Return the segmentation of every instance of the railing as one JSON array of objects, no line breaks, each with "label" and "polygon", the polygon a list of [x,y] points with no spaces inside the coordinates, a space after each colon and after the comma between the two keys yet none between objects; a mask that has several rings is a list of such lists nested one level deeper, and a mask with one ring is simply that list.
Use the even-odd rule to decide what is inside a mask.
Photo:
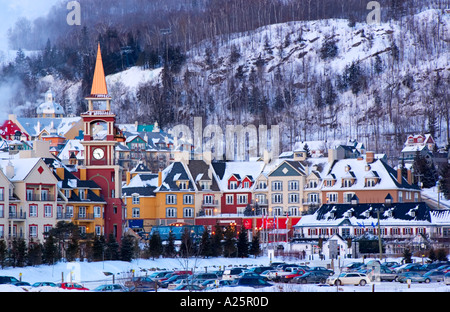
[{"label": "railing", "polygon": [[21,220],[25,220],[27,217],[26,213],[24,212],[16,213],[18,212],[9,212],[9,219]]},{"label": "railing", "polygon": [[56,215],[56,219],[60,220],[71,219],[73,217],[73,213],[57,213]]},{"label": "railing", "polygon": [[27,194],[26,199],[28,201],[55,201],[55,196],[53,195],[46,195],[42,196],[38,194]]},{"label": "railing", "polygon": [[78,220],[94,220],[95,218],[93,213],[79,213],[75,215],[75,219]]},{"label": "railing", "polygon": [[208,201],[202,200],[202,207],[215,207],[219,206],[219,201],[217,200],[211,200],[213,201],[206,200]]}]

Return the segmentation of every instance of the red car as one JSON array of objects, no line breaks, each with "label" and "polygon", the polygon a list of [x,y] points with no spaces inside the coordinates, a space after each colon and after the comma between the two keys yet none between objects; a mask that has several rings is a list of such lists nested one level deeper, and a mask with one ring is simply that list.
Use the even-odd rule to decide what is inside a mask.
[{"label": "red car", "polygon": [[65,282],[67,283],[62,283],[58,284],[58,288],[59,287],[63,289],[72,290],[76,290],[89,291],[89,289],[79,284],[75,283]]},{"label": "red car", "polygon": [[290,282],[293,278],[304,275],[302,274],[305,274],[305,270],[301,269],[297,269],[299,270],[295,270],[290,274],[285,275],[281,277],[281,280],[284,282]]}]

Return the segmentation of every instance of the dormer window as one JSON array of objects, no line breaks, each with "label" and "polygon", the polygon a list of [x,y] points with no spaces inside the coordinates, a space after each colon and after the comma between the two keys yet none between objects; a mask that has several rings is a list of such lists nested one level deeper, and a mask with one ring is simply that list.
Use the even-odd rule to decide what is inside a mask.
[{"label": "dormer window", "polygon": [[250,186],[250,182],[246,181],[243,183],[243,187],[245,188],[249,188]]},{"label": "dormer window", "polygon": [[202,190],[210,190],[210,182],[208,181],[201,181],[201,186]]},{"label": "dormer window", "polygon": [[343,187],[351,187],[353,184],[353,180],[351,179],[343,179],[342,183],[343,185]]},{"label": "dormer window", "polygon": [[230,181],[229,184],[229,189],[237,189],[238,185],[238,182],[236,181]]},{"label": "dormer window", "polygon": [[366,187],[373,187],[377,184],[377,180],[375,179],[367,179],[366,182]]},{"label": "dormer window", "polygon": [[187,190],[188,188],[188,181],[179,181],[179,189],[182,190]]}]

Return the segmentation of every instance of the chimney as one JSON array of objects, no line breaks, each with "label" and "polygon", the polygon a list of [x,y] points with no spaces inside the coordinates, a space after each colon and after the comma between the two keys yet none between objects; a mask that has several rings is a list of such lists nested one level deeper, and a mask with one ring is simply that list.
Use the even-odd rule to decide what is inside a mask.
[{"label": "chimney", "polygon": [[413,177],[411,169],[407,169],[407,178],[408,184],[412,185],[413,183]]},{"label": "chimney", "polygon": [[337,150],[335,149],[329,149],[328,152],[328,161],[329,163],[333,163],[338,158],[337,155]]},{"label": "chimney", "polygon": [[372,151],[367,151],[366,154],[366,160],[367,164],[370,164],[374,162],[375,158],[375,153]]},{"label": "chimney", "polygon": [[159,188],[162,184],[162,171],[159,171],[158,174],[158,186]]},{"label": "chimney", "polygon": [[80,171],[80,180],[85,181],[87,180],[87,172],[86,168],[81,168],[79,169]]},{"label": "chimney", "polygon": [[131,175],[130,171],[126,171],[126,185],[129,185],[131,180]]},{"label": "chimney", "polygon": [[14,167],[12,163],[10,162],[12,161],[9,161],[6,167],[6,175],[8,179],[12,179],[14,177],[15,173]]},{"label": "chimney", "polygon": [[270,161],[270,155],[267,149],[265,149],[263,155],[263,160],[265,164],[268,164]]},{"label": "chimney", "polygon": [[400,165],[397,169],[397,180],[399,184],[402,184],[402,168]]}]

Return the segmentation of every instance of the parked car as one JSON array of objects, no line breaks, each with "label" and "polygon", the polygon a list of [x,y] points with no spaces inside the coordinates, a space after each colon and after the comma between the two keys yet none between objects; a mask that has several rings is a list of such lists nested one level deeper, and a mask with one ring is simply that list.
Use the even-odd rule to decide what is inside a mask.
[{"label": "parked car", "polygon": [[261,273],[260,275],[263,277],[267,278],[267,280],[272,280],[276,277],[279,272],[278,270],[275,270],[271,269],[273,270],[268,270]]},{"label": "parked car", "polygon": [[273,285],[264,279],[263,278],[249,277],[245,277],[243,278],[236,279],[232,282],[231,286],[247,286],[255,288],[269,287]]},{"label": "parked car", "polygon": [[89,291],[89,289],[77,283],[74,283],[66,282],[64,283],[59,283],[57,284],[60,288],[68,290],[76,290],[85,291]]},{"label": "parked car", "polygon": [[421,274],[417,272],[403,272],[401,273],[400,273],[397,280],[401,283],[405,283],[409,280],[411,280],[411,282],[428,283],[432,282],[430,277],[425,277]]},{"label": "parked car", "polygon": [[202,289],[201,287],[197,285],[188,284],[186,285],[180,285],[173,290],[184,291],[201,291]]},{"label": "parked car", "polygon": [[337,285],[335,286],[344,285],[357,285],[364,286],[368,283],[370,283],[370,279],[368,278],[366,274],[354,272],[344,272],[339,275],[330,277],[326,280],[329,285]]},{"label": "parked car", "polygon": [[122,285],[118,284],[103,284],[105,285],[101,285],[92,290],[94,292],[127,292],[130,290],[128,289]]},{"label": "parked car", "polygon": [[406,266],[400,267],[397,270],[398,273],[411,272],[415,272],[421,274],[423,274],[429,271],[420,264],[416,263],[411,263],[413,264],[407,264]]},{"label": "parked car", "polygon": [[213,279],[209,279],[209,280],[204,281],[200,286],[205,289],[212,289],[231,285],[232,282],[228,280]]},{"label": "parked car", "polygon": [[293,278],[300,276],[306,273],[306,271],[302,269],[298,269],[293,271],[288,274],[281,275],[280,278],[281,281],[286,283],[290,282]]},{"label": "parked car", "polygon": [[125,287],[134,292],[145,292],[155,290],[155,287],[159,287],[160,283],[157,279],[153,279],[148,276],[144,276],[140,277],[133,277],[132,279],[125,282]]},{"label": "parked car", "polygon": [[186,279],[179,279],[174,281],[167,286],[168,290],[173,290],[179,286],[181,285],[185,285],[192,284],[190,280]]},{"label": "parked car", "polygon": [[331,276],[335,274],[335,272],[333,270],[325,268],[326,267],[317,266],[316,267],[312,267],[308,270],[306,271],[311,272],[317,272],[325,274]]},{"label": "parked car", "polygon": [[294,277],[291,281],[291,283],[303,284],[310,283],[314,283],[325,284],[329,275],[327,273],[323,273],[318,271],[309,271],[304,274],[300,276]]},{"label": "parked car", "polygon": [[232,280],[236,279],[239,275],[241,273],[247,269],[244,268],[234,268],[230,269],[225,269],[222,278],[224,280]]},{"label": "parked car", "polygon": [[32,283],[32,287],[41,287],[46,286],[53,287],[57,287],[57,284],[52,282],[37,282],[33,284]]},{"label": "parked car", "polygon": [[444,278],[445,273],[441,271],[435,270],[431,270],[422,275],[425,277],[429,277],[430,278],[432,282],[441,282],[445,279]]},{"label": "parked car", "polygon": [[174,275],[169,278],[168,279],[163,281],[159,283],[159,286],[163,288],[168,288],[168,285],[178,280],[183,279],[185,279],[190,275],[186,274],[181,274],[179,275]]},{"label": "parked car", "polygon": [[366,274],[372,281],[376,281],[377,279],[377,275],[379,275],[380,281],[396,281],[398,277],[398,273],[395,271],[383,265],[384,266],[380,266],[379,272],[378,270],[369,269]]},{"label": "parked car", "polygon": [[248,277],[261,277],[261,275],[256,273],[247,271],[244,271],[240,273],[237,278]]},{"label": "parked car", "polygon": [[342,269],[342,271],[346,272],[355,271],[359,269],[360,267],[364,265],[364,263],[360,262],[354,262],[350,264],[349,264]]},{"label": "parked car", "polygon": [[155,280],[159,280],[160,278],[164,278],[164,277],[167,273],[171,273],[171,271],[157,271],[159,272],[154,272],[148,276],[150,279]]},{"label": "parked car", "polygon": [[446,285],[450,285],[450,272],[449,272],[445,274],[444,277],[444,282]]},{"label": "parked car", "polygon": [[259,274],[260,274],[267,270],[270,270],[274,269],[270,266],[259,266],[257,267],[253,267],[248,269],[247,271],[252,272]]},{"label": "parked car", "polygon": [[15,283],[20,281],[16,278],[11,276],[0,276],[0,284],[10,284]]},{"label": "parked car", "polygon": [[17,281],[19,282],[15,282],[11,283],[12,285],[20,287],[21,286],[30,286],[31,288],[31,284],[27,282],[23,281]]}]

